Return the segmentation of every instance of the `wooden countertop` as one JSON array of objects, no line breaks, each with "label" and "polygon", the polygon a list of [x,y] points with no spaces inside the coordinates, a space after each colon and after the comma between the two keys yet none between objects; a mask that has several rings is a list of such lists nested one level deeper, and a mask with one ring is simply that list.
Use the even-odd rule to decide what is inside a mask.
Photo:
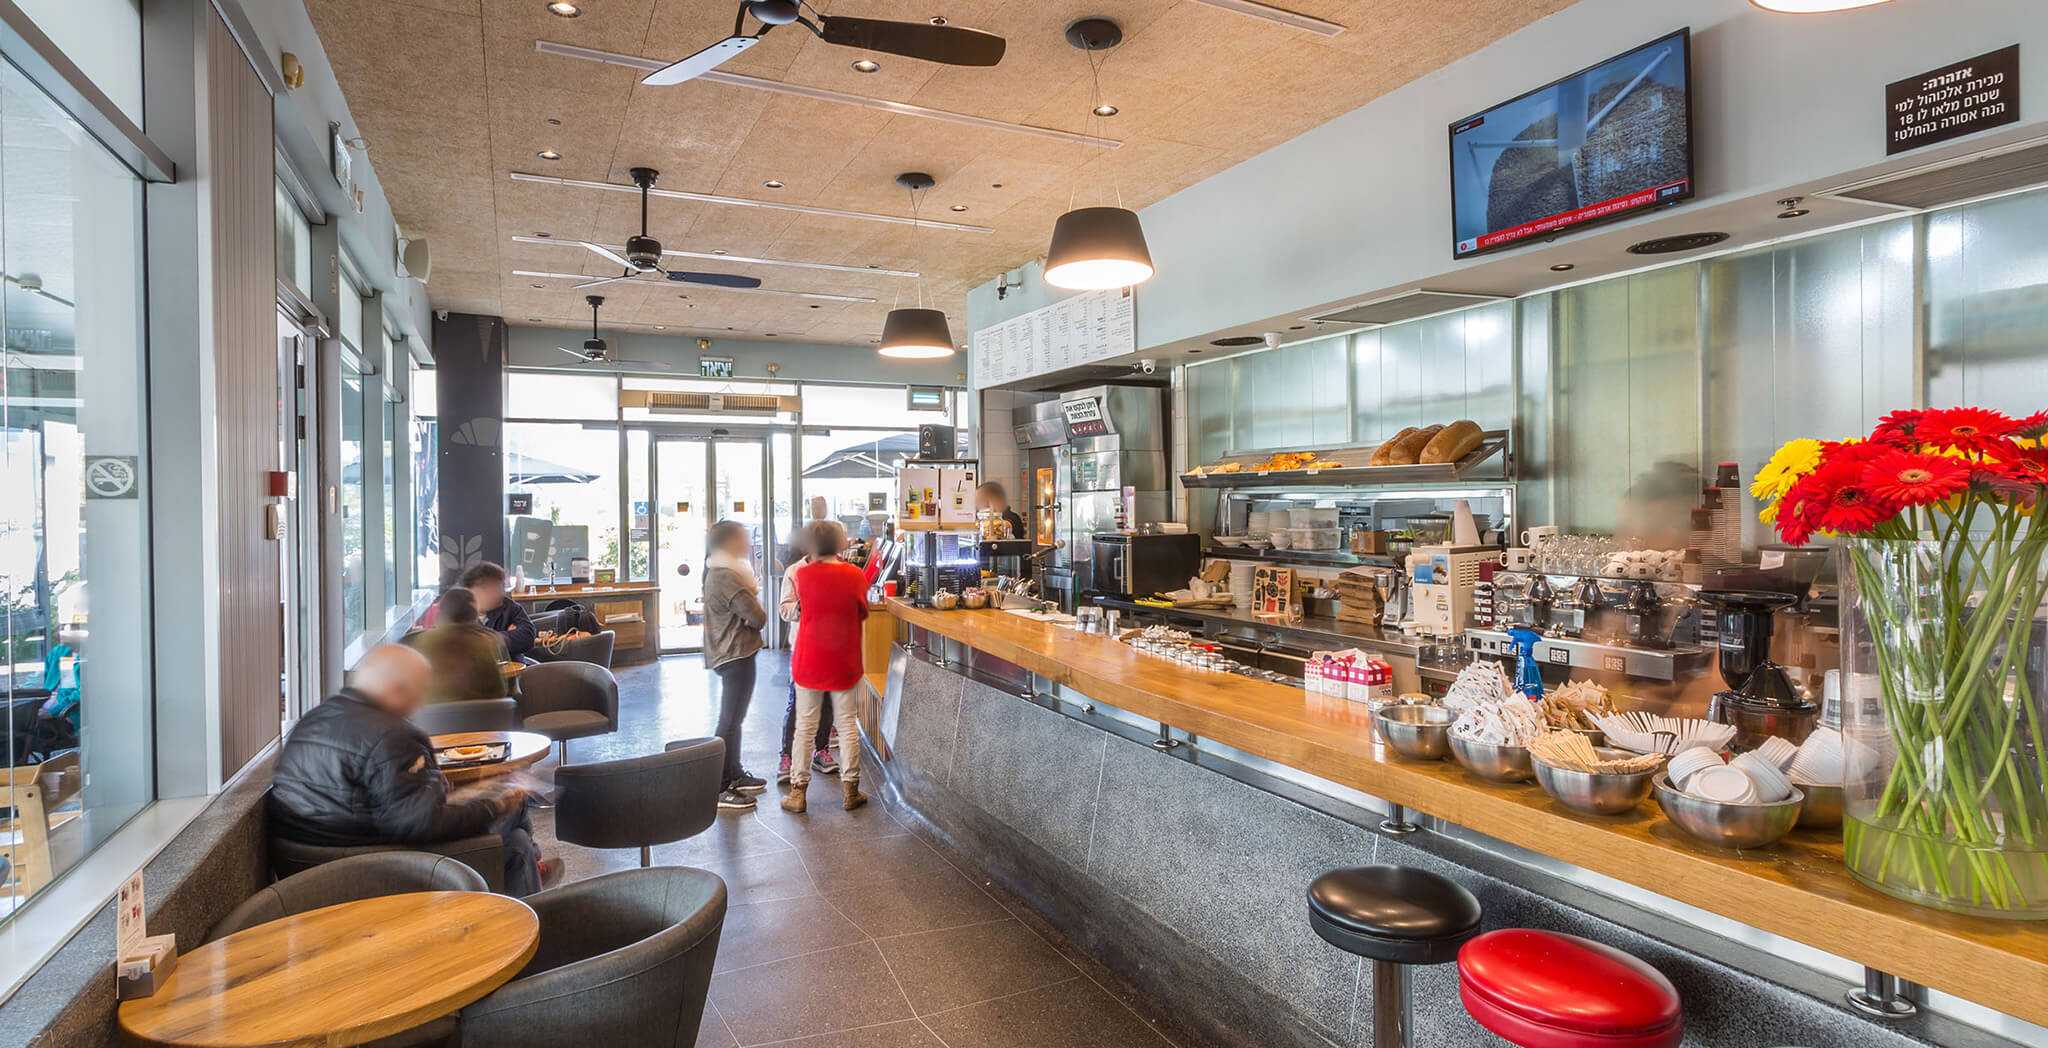
[{"label": "wooden countertop", "polygon": [[1453,761],[1413,762],[1394,755],[1376,738],[1363,705],[1278,684],[1182,667],[1108,639],[998,610],[937,612],[890,601],[890,612],[907,623],[949,637],[1112,705],[1716,914],[2033,1022],[2048,1025],[2048,931],[2038,922],[1975,919],[1896,900],[1861,885],[1845,870],[1839,831],[1799,831],[1772,847],[1737,852],[1701,844],[1670,823],[1650,799],[1628,816],[1585,816],[1555,803],[1536,784],[1497,784],[1475,777]]}]

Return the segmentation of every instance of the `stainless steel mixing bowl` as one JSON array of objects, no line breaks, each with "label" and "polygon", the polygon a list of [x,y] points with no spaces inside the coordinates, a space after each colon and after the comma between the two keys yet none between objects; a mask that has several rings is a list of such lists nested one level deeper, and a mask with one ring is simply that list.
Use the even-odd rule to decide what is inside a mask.
[{"label": "stainless steel mixing bowl", "polygon": [[1533,778],[1532,764],[1528,749],[1522,746],[1492,744],[1463,738],[1454,732],[1450,737],[1451,752],[1457,762],[1480,777],[1497,782],[1522,782]]},{"label": "stainless steel mixing bowl", "polygon": [[1844,789],[1838,785],[1823,785],[1795,783],[1795,788],[1805,795],[1805,801],[1801,807],[1796,825],[1802,828],[1829,829],[1841,827],[1844,816]]},{"label": "stainless steel mixing bowl", "polygon": [[1374,715],[1374,720],[1383,739],[1400,755],[1417,760],[1440,760],[1450,755],[1449,730],[1457,715],[1443,707],[1415,705],[1396,705],[1383,708]]},{"label": "stainless steel mixing bowl", "polygon": [[[1591,814],[1611,815],[1625,813],[1637,808],[1650,792],[1652,779],[1661,773],[1661,767],[1637,773],[1609,774],[1581,772],[1551,766],[1532,759],[1532,768],[1536,779],[1545,791],[1561,803],[1575,810]],[[1637,756],[1629,751],[1605,748],[1595,750],[1601,757],[1616,759]]]},{"label": "stainless steel mixing bowl", "polygon": [[1732,848],[1757,848],[1773,843],[1787,834],[1797,822],[1804,799],[1804,793],[1795,787],[1790,798],[1775,802],[1741,803],[1720,802],[1686,794],[1672,785],[1661,771],[1656,775],[1653,787],[1659,805],[1670,820],[1691,836],[1711,844]]}]

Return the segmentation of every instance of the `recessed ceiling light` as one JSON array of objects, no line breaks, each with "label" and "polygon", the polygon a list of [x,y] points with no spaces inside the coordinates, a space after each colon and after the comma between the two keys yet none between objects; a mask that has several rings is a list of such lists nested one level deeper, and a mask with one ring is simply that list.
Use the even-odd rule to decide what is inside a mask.
[{"label": "recessed ceiling light", "polygon": [[654,325],[654,330],[664,330],[666,329],[665,325]]},{"label": "recessed ceiling light", "polygon": [[575,18],[581,14],[581,8],[576,4],[560,0],[554,0],[546,4],[546,8],[550,13],[562,18]]},{"label": "recessed ceiling light", "polygon": [[533,235],[536,237],[545,239],[551,237],[550,233],[543,231],[536,231]]},{"label": "recessed ceiling light", "polygon": [[944,16],[934,16],[930,18],[930,24],[937,26],[944,26],[948,24],[948,19]]},{"label": "recessed ceiling light", "polygon": [[1564,272],[1569,271],[1575,268],[1575,264],[1571,263],[1557,263],[1548,267],[1555,272]]},{"label": "recessed ceiling light", "polygon": [[535,289],[544,289],[545,285],[541,283],[532,283],[530,286]]},{"label": "recessed ceiling light", "polygon": [[558,152],[550,149],[540,151],[536,154],[540,159],[551,161],[559,160],[562,155]]},{"label": "recessed ceiling light", "polygon": [[763,183],[764,187],[772,189],[780,189],[785,187],[785,183],[779,180],[771,179]]},{"label": "recessed ceiling light", "polygon": [[1778,214],[1776,218],[1783,219],[1792,219],[1804,216],[1811,213],[1809,209],[1798,207],[1786,209]]},{"label": "recessed ceiling light", "polygon": [[997,183],[991,183],[990,188],[995,189],[1002,189],[1004,184],[999,182]]},{"label": "recessed ceiling light", "polygon": [[539,317],[529,317],[525,319],[529,322],[541,322],[543,318]]},{"label": "recessed ceiling light", "polygon": [[1092,113],[1099,117],[1111,117],[1116,115],[1119,111],[1116,106],[1104,103],[1096,106],[1092,109]]},{"label": "recessed ceiling light", "polygon": [[867,268],[871,269],[875,269],[880,268],[878,264],[871,263],[867,264]]},{"label": "recessed ceiling light", "polygon": [[777,333],[771,332],[766,332],[763,336],[769,338],[778,337]]},{"label": "recessed ceiling light", "polygon": [[1881,4],[1888,0],[1750,0],[1753,5],[1765,10],[1780,13],[1803,14],[1836,12]]},{"label": "recessed ceiling light", "polygon": [[860,59],[851,63],[851,68],[856,72],[868,74],[877,72],[880,68],[879,63],[868,59]]},{"label": "recessed ceiling light", "polygon": [[961,204],[955,204],[950,207],[950,210],[954,212],[964,212],[969,209],[967,205]]},{"label": "recessed ceiling light", "polygon": [[711,254],[718,255],[724,255],[728,252],[724,249],[714,249]]},{"label": "recessed ceiling light", "polygon": [[1291,325],[1288,330],[1301,330],[1305,329],[1306,325]]},{"label": "recessed ceiling light", "polygon": [[546,123],[550,126],[560,126],[562,122],[560,119],[554,118],[547,118]]},{"label": "recessed ceiling light", "polygon": [[807,308],[816,309],[822,308],[818,304],[810,304]]},{"label": "recessed ceiling light", "polygon": [[1190,349],[1186,354],[1190,356],[1199,355],[1203,352],[1198,349]]}]

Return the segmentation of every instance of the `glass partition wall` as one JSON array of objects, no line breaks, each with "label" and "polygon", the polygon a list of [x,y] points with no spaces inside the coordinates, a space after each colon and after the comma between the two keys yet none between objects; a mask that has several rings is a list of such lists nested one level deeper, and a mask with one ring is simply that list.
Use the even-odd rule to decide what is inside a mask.
[{"label": "glass partition wall", "polygon": [[[917,424],[954,422],[954,397],[940,410],[910,411],[904,387],[722,381],[514,370],[507,375],[506,469],[508,493],[532,495],[532,518],[548,523],[551,542],[518,568],[530,577],[567,579],[570,558],[587,549],[593,574],[606,571],[618,582],[653,585],[660,595],[662,651],[690,652],[702,647],[702,585],[708,528],[725,518],[748,526],[765,603],[776,603],[798,531],[812,519],[839,519],[855,540],[886,533],[894,509],[896,468],[915,455]],[[748,415],[710,413],[701,395],[716,392],[794,397],[799,409]],[[782,643],[782,625],[772,621],[769,643]],[[647,406],[619,406],[652,395]]]}]

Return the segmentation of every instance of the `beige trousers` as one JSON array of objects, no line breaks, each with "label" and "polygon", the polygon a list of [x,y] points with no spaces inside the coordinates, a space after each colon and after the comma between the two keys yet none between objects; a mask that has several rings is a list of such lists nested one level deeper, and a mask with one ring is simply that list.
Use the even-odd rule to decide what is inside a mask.
[{"label": "beige trousers", "polygon": [[[839,740],[840,779],[844,783],[857,782],[859,777],[860,745],[855,708],[855,689],[829,691],[797,687],[793,739],[802,741],[800,745],[814,738],[818,728],[824,700],[829,696],[834,712],[835,727]],[[806,784],[812,776],[808,754],[798,753],[791,763],[791,783],[797,785]]]}]

